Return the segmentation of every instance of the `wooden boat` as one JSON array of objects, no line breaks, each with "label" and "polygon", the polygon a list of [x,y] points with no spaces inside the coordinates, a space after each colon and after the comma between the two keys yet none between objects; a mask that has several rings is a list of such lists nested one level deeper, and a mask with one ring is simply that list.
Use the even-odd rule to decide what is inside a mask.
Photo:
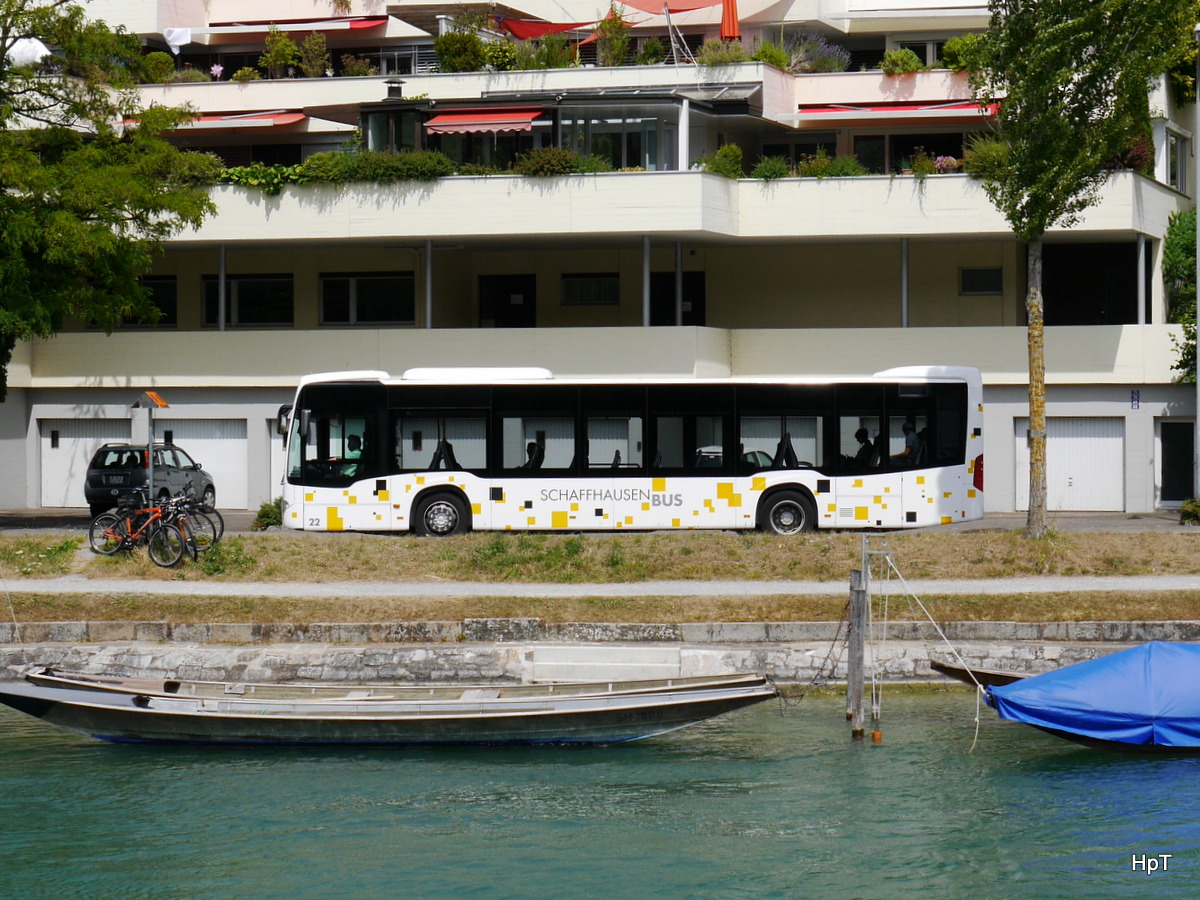
[{"label": "wooden boat", "polygon": [[986,687],[1005,685],[1029,677],[1024,673],[992,669],[972,668],[931,659],[929,668],[970,685]]},{"label": "wooden boat", "polygon": [[1200,644],[1153,642],[1023,679],[1009,685],[987,688],[986,699],[1002,718],[1025,723],[1054,735],[1090,747],[1126,751],[1200,752],[1200,695],[1195,688],[1200,675]]},{"label": "wooden boat", "polygon": [[0,683],[0,702],[52,724],[106,741],[123,742],[256,745],[548,744],[611,744],[638,740],[660,734],[778,696],[776,686],[760,675],[741,675],[648,681],[530,685],[265,685],[71,675],[44,670],[27,674],[24,682]]}]

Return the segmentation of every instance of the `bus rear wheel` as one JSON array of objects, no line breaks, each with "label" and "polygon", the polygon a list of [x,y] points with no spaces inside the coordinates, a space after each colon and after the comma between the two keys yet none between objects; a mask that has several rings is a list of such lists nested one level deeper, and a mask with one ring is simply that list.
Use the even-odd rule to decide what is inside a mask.
[{"label": "bus rear wheel", "polygon": [[784,535],[790,535],[816,530],[816,508],[810,497],[798,491],[780,491],[769,496],[760,507],[759,528],[769,533]]},{"label": "bus rear wheel", "polygon": [[449,535],[467,533],[470,529],[467,506],[460,497],[450,494],[436,494],[425,497],[418,501],[413,521],[414,530],[418,535],[443,537]]}]

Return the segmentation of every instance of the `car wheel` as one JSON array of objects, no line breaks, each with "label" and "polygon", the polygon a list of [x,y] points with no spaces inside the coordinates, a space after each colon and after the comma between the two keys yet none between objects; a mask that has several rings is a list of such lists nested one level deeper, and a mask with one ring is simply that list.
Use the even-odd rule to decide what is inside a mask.
[{"label": "car wheel", "polygon": [[89,510],[90,514],[93,518],[113,508],[114,504],[110,503],[104,504],[89,504]]},{"label": "car wheel", "polygon": [[816,510],[812,500],[806,495],[798,491],[782,491],[771,495],[765,500],[760,508],[759,525],[760,529],[767,532],[782,535],[791,535],[814,530],[816,526]]},{"label": "car wheel", "polygon": [[210,508],[215,507],[215,489],[212,485],[205,486],[201,499],[202,505]]},{"label": "car wheel", "polygon": [[469,532],[470,528],[469,514],[466,505],[461,497],[451,494],[440,493],[424,497],[417,503],[413,520],[413,529],[417,535],[441,537]]}]

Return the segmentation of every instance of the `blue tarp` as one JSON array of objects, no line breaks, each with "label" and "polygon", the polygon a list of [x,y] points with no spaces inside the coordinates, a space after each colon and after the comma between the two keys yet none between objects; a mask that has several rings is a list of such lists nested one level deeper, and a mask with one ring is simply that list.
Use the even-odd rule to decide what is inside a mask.
[{"label": "blue tarp", "polygon": [[1179,643],[1151,642],[1134,648],[987,690],[987,701],[1003,718],[1091,739],[1132,745],[1189,748],[1200,747],[1200,645]]}]

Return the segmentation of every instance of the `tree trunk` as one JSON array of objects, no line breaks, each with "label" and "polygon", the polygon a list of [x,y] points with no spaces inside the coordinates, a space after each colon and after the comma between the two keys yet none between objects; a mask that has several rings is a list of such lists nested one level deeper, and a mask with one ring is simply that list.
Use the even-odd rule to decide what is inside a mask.
[{"label": "tree trunk", "polygon": [[1040,238],[1028,244],[1027,281],[1027,336],[1029,367],[1029,422],[1028,443],[1030,466],[1029,499],[1026,532],[1026,537],[1032,539],[1044,537],[1047,533],[1046,514],[1047,485],[1046,468],[1045,358],[1044,353],[1044,306],[1042,292],[1042,242]]}]

